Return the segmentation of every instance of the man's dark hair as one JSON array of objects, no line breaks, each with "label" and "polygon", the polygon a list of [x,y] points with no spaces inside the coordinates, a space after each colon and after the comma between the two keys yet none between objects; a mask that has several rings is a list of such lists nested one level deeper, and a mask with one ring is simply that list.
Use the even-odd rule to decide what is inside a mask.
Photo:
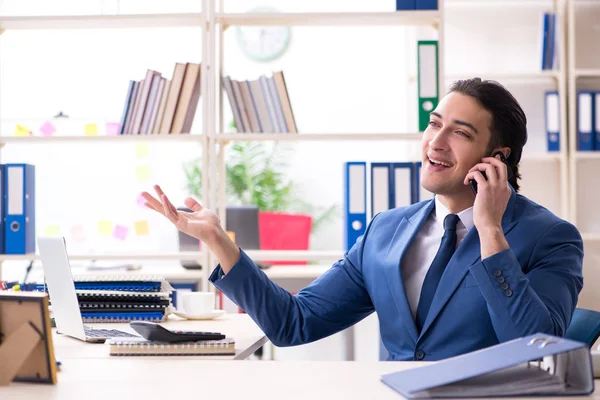
[{"label": "man's dark hair", "polygon": [[518,181],[521,177],[518,170],[523,148],[527,141],[527,120],[524,112],[518,102],[510,92],[497,82],[478,78],[455,81],[450,88],[449,92],[457,92],[471,97],[477,100],[482,107],[491,113],[492,119],[490,128],[491,136],[487,150],[489,154],[496,147],[509,147],[511,151],[507,161],[513,172],[513,177],[508,181],[517,193],[520,187]]}]

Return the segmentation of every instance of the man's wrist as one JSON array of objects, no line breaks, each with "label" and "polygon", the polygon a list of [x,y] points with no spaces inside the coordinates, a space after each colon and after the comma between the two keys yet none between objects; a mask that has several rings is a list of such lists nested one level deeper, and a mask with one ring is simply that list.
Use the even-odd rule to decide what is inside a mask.
[{"label": "man's wrist", "polygon": [[211,236],[212,237],[211,242],[207,242],[208,246],[220,262],[223,271],[226,275],[238,261],[240,256],[240,249],[223,229],[217,228]]},{"label": "man's wrist", "polygon": [[490,226],[486,227],[479,231],[481,252],[481,258],[482,260],[490,256],[505,250],[509,248],[508,242],[507,242],[505,237],[501,226]]}]

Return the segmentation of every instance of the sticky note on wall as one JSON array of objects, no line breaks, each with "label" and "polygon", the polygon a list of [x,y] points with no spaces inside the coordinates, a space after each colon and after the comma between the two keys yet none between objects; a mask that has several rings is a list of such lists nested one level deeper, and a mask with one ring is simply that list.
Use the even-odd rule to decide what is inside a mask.
[{"label": "sticky note on wall", "polygon": [[81,242],[85,240],[85,234],[84,227],[81,225],[76,225],[70,228],[72,229],[70,230],[72,238],[75,242]]},{"label": "sticky note on wall", "polygon": [[114,136],[119,134],[120,128],[120,123],[116,122],[109,122],[105,124],[106,131],[106,135],[110,136]]},{"label": "sticky note on wall", "polygon": [[45,136],[49,136],[53,135],[56,131],[56,129],[54,125],[49,121],[46,121],[39,129],[41,133]]},{"label": "sticky note on wall", "polygon": [[136,175],[137,179],[141,181],[148,180],[150,179],[151,175],[149,167],[145,165],[136,168]]},{"label": "sticky note on wall", "polygon": [[111,235],[113,232],[113,223],[110,221],[103,220],[105,221],[99,221],[98,226],[98,233],[102,235]]},{"label": "sticky note on wall", "polygon": [[29,136],[30,134],[30,129],[24,125],[16,124],[14,134],[14,136]]},{"label": "sticky note on wall", "polygon": [[117,224],[114,229],[113,233],[113,237],[114,237],[121,240],[125,240],[127,236],[128,232],[128,228],[122,225]]},{"label": "sticky note on wall", "polygon": [[149,230],[148,221],[142,220],[144,221],[136,221],[134,225],[136,235],[141,236],[146,236],[149,234]]},{"label": "sticky note on wall", "polygon": [[97,124],[85,124],[84,127],[85,136],[97,136],[98,134],[98,129]]},{"label": "sticky note on wall", "polygon": [[145,206],[146,199],[140,194],[139,193],[137,200],[137,204],[142,207],[146,207]]},{"label": "sticky note on wall", "polygon": [[60,227],[57,225],[49,225],[44,228],[44,235],[49,236],[59,236],[60,234]]},{"label": "sticky note on wall", "polygon": [[136,156],[139,157],[144,157],[148,156],[149,151],[149,147],[147,143],[136,143]]}]

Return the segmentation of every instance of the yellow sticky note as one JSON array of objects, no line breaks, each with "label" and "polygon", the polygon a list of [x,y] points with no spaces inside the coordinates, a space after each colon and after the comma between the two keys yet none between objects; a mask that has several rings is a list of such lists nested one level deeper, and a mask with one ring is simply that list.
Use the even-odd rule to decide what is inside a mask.
[{"label": "yellow sticky note", "polygon": [[141,236],[146,236],[149,234],[149,230],[148,221],[143,220],[145,221],[136,221],[134,224],[136,235]]},{"label": "yellow sticky note", "polygon": [[84,127],[85,136],[97,136],[98,134],[98,129],[97,124],[85,124]]},{"label": "yellow sticky note", "polygon": [[98,232],[102,235],[112,235],[113,229],[113,225],[111,221],[99,221],[98,226]]},{"label": "yellow sticky note", "polygon": [[60,227],[57,225],[49,225],[44,228],[44,235],[49,236],[59,236],[60,234]]},{"label": "yellow sticky note", "polygon": [[149,151],[149,147],[147,143],[136,143],[136,153],[137,157],[145,157],[147,156]]},{"label": "yellow sticky note", "polygon": [[30,134],[30,129],[27,127],[23,125],[17,124],[15,127],[14,136],[29,136]]},{"label": "yellow sticky note", "polygon": [[235,232],[231,231],[226,231],[227,234],[232,241],[235,242]]},{"label": "yellow sticky note", "polygon": [[136,173],[137,179],[141,181],[150,179],[151,175],[149,167],[145,165],[136,168]]}]

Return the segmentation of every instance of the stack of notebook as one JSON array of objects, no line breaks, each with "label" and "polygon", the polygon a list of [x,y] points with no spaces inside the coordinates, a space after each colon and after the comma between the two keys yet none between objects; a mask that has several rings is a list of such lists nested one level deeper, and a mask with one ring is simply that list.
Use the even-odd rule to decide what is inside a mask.
[{"label": "stack of notebook", "polygon": [[74,276],[74,282],[81,313],[84,322],[128,322],[138,320],[153,321],[157,322],[165,320],[169,312],[171,304],[170,295],[174,289],[163,277],[141,276]]}]

